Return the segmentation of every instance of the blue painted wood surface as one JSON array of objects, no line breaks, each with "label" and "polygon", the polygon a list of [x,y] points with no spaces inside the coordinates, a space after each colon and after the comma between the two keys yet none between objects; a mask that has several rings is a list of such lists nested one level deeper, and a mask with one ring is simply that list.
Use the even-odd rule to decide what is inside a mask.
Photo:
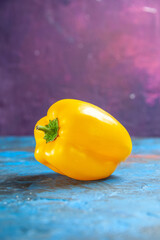
[{"label": "blue painted wood surface", "polygon": [[127,239],[149,239],[160,240],[160,139],[133,139],[133,151],[131,157],[116,170],[112,176],[105,180],[89,182],[77,181],[55,173],[46,167],[35,161],[33,152],[35,143],[33,137],[8,137],[0,139],[0,239],[10,240],[11,239],[20,240],[31,239],[43,239],[48,240],[52,239],[59,240],[63,239],[70,240],[78,240],[82,239],[86,240],[111,239],[122,240]]}]

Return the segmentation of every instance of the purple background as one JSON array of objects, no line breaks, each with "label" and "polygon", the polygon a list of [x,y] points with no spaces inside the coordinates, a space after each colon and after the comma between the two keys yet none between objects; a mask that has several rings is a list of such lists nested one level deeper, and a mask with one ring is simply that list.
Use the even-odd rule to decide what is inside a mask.
[{"label": "purple background", "polygon": [[131,135],[140,136],[160,136],[160,0],[131,0],[90,0],[29,0],[25,1],[19,0],[0,0],[0,135],[24,135],[33,134],[33,129],[37,120],[45,115],[50,105],[61,98],[74,98],[88,101],[101,107],[109,112],[121,122],[129,131]]}]

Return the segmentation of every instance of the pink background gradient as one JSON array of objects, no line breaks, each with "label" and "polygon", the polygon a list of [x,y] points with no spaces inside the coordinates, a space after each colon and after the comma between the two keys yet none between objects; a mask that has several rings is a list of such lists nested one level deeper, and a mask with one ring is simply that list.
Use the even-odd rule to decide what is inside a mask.
[{"label": "pink background gradient", "polygon": [[0,4],[0,124],[0,135],[26,135],[33,134],[33,129],[37,120],[45,115],[49,106],[59,99],[68,98],[75,98],[90,102],[101,107],[113,115],[127,128],[131,135],[140,136],[160,136],[160,0],[150,0],[120,0],[116,1],[110,0],[80,0],[29,0],[25,1],[17,0],[2,0]]}]

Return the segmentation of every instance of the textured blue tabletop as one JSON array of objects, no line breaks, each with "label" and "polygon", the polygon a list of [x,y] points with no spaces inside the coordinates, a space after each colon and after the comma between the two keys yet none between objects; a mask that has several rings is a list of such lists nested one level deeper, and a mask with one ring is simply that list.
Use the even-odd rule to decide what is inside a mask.
[{"label": "textured blue tabletop", "polygon": [[34,152],[34,137],[8,137],[6,138],[0,138],[0,239],[31,240],[51,239],[60,240],[102,240],[114,240],[151,239],[156,240],[160,240],[160,139],[133,139],[133,149],[131,157],[125,162],[123,162],[110,178],[104,180],[89,182],[77,181],[55,173],[46,167],[35,161],[33,152]]}]

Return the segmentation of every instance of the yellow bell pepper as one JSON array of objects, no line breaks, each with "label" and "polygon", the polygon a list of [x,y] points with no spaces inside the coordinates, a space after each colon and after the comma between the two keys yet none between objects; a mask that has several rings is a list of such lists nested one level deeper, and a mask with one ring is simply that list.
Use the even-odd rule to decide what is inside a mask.
[{"label": "yellow bell pepper", "polygon": [[52,170],[56,172],[78,180],[94,180],[106,178],[112,174],[120,162],[125,160],[131,152],[132,148],[132,144],[131,139],[126,129],[113,117],[108,113],[96,106],[86,102],[72,99],[64,99],[57,102],[50,107],[46,116],[39,120],[36,125],[34,131],[36,143],[35,154],[35,158],[41,163],[52,169]]}]

